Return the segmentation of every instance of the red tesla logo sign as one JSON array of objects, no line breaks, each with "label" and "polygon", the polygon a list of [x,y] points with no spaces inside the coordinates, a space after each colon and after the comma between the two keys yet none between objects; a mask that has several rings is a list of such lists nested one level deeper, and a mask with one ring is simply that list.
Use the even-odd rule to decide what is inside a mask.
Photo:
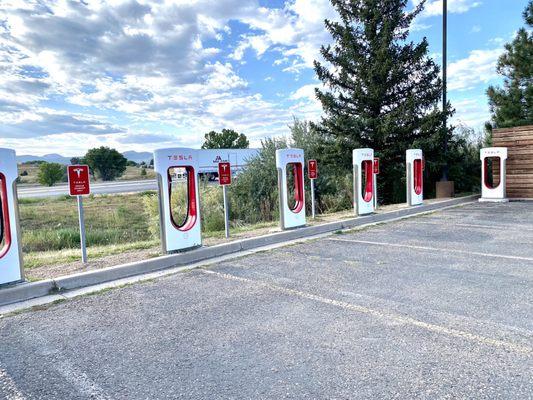
[{"label": "red tesla logo sign", "polygon": [[309,160],[308,163],[308,175],[309,179],[317,179],[318,174],[317,167],[317,161],[315,160]]},{"label": "red tesla logo sign", "polygon": [[71,196],[86,195],[90,195],[90,186],[89,167],[86,165],[72,165],[68,167],[68,177],[70,193]]},{"label": "red tesla logo sign", "polygon": [[219,178],[219,184],[222,185],[230,185],[231,183],[231,167],[229,162],[221,162],[218,164]]},{"label": "red tesla logo sign", "polygon": [[379,174],[380,172],[380,166],[379,161],[380,159],[376,157],[377,158],[374,158],[373,170],[374,174]]}]

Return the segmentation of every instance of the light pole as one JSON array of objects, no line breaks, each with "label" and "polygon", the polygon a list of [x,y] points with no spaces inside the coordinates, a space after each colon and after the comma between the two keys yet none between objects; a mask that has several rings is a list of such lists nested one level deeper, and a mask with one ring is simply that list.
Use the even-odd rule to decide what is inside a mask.
[{"label": "light pole", "polygon": [[442,46],[443,44],[442,59],[442,79],[443,83],[442,102],[443,117],[442,120],[442,147],[444,159],[444,163],[442,169],[442,175],[440,180],[436,184],[436,197],[441,198],[454,197],[454,182],[448,180],[449,176],[448,153],[448,143],[447,120],[447,0],[443,0],[443,39]]},{"label": "light pole", "polygon": [[443,107],[443,137],[444,141],[443,145],[444,163],[441,181],[448,181],[448,168],[449,170],[447,155],[448,157],[448,149],[447,126],[447,113],[446,115],[447,107],[447,0],[443,0],[443,43],[442,66],[443,70],[442,74],[443,84],[443,91],[442,95]]}]

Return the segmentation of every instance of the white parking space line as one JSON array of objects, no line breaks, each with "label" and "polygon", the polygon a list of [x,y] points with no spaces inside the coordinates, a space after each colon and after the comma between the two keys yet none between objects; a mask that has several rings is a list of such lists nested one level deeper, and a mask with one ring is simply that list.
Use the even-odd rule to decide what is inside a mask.
[{"label": "white parking space line", "polygon": [[412,326],[442,335],[454,337],[493,347],[501,348],[511,352],[529,354],[533,354],[533,348],[528,346],[507,341],[483,336],[453,328],[425,322],[408,316],[387,312],[347,302],[332,299],[322,296],[265,282],[237,276],[231,274],[218,272],[211,270],[200,270],[202,273],[219,277],[224,279],[236,281],[252,285],[270,290],[329,305],[355,312],[372,316],[380,319],[384,319],[398,323]]},{"label": "white parking space line", "polygon": [[17,387],[14,381],[8,374],[4,369],[0,368],[0,394],[4,395],[6,399],[11,400],[22,400],[26,399],[26,398]]},{"label": "white parking space line", "polygon": [[[479,224],[457,223],[452,222],[447,225],[447,227],[456,227],[454,226],[462,227],[467,227],[487,229],[503,230],[507,231],[511,230],[518,231],[529,231],[533,232],[533,228],[525,227],[519,227],[516,225],[485,225]],[[444,219],[439,222],[425,221],[419,219],[416,221],[411,221],[407,224],[416,225],[420,224],[437,225],[442,226],[450,222]]]},{"label": "white parking space line", "polygon": [[57,349],[51,346],[44,337],[37,333],[34,333],[27,337],[26,340],[30,347],[34,348],[34,351],[44,356],[53,355],[55,361],[51,365],[54,370],[67,382],[77,389],[79,393],[88,398],[98,400],[105,400],[110,399],[101,388],[82,371],[74,365]]},{"label": "white parking space line", "polygon": [[505,255],[490,253],[486,253],[463,250],[454,249],[446,248],[439,248],[426,246],[412,245],[394,243],[370,241],[350,239],[336,238],[328,238],[328,240],[333,241],[371,245],[388,247],[407,248],[416,250],[431,251],[437,251],[449,253],[459,253],[463,254],[487,257],[499,258],[515,260],[528,261],[533,261],[533,257],[525,257],[519,256]]}]

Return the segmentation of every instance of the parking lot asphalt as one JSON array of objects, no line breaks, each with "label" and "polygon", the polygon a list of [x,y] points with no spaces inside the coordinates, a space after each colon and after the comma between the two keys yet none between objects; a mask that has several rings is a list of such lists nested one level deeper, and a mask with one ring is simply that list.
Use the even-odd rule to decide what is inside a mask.
[{"label": "parking lot asphalt", "polygon": [[533,398],[533,202],[518,202],[505,204],[471,204],[428,215],[331,236],[214,264],[205,268],[79,298],[0,319],[0,399],[73,399],[285,399],[432,399],[436,398],[515,399]]}]

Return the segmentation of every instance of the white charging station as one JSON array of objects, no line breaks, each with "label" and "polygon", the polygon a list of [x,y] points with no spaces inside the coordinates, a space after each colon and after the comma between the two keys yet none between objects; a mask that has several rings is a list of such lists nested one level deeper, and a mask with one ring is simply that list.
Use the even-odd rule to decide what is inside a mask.
[{"label": "white charging station", "polygon": [[[168,149],[159,149],[154,152],[154,168],[158,179],[161,236],[163,252],[173,252],[201,246],[202,242],[198,176],[199,158],[198,150],[186,148],[170,148]],[[175,205],[172,200],[173,194],[181,186],[186,186],[186,213],[183,219],[177,220],[173,212]]]},{"label": "white charging station", "polygon": [[[288,229],[306,225],[305,202],[304,175],[303,171],[304,167],[304,150],[292,148],[290,149],[280,149],[276,151],[276,165],[278,172],[279,206],[280,212],[280,224],[282,229]],[[291,192],[289,195],[289,182],[291,185]],[[289,174],[293,175],[289,178]]]},{"label": "white charging station", "polygon": [[374,150],[369,148],[365,148],[361,149],[353,149],[353,173],[354,195],[354,211],[356,215],[366,215],[374,212],[374,197]]},{"label": "white charging station", "polygon": [[406,162],[407,202],[409,206],[419,205],[423,204],[423,172],[424,168],[423,153],[421,149],[410,149],[406,151]]},{"label": "white charging station", "polygon": [[[506,193],[506,162],[508,155],[508,151],[506,147],[492,147],[490,148],[484,148],[480,150],[480,157],[482,165],[481,176],[481,187],[482,185],[480,202],[507,202]],[[494,170],[498,171],[499,177],[499,182],[495,183],[491,176],[493,177]],[[488,162],[492,162],[491,166]],[[496,163],[497,168],[494,168]]]},{"label": "white charging station", "polygon": [[0,285],[17,282],[23,280],[21,243],[20,236],[16,186],[16,181],[18,174],[16,158],[16,154],[14,150],[0,148]]}]

